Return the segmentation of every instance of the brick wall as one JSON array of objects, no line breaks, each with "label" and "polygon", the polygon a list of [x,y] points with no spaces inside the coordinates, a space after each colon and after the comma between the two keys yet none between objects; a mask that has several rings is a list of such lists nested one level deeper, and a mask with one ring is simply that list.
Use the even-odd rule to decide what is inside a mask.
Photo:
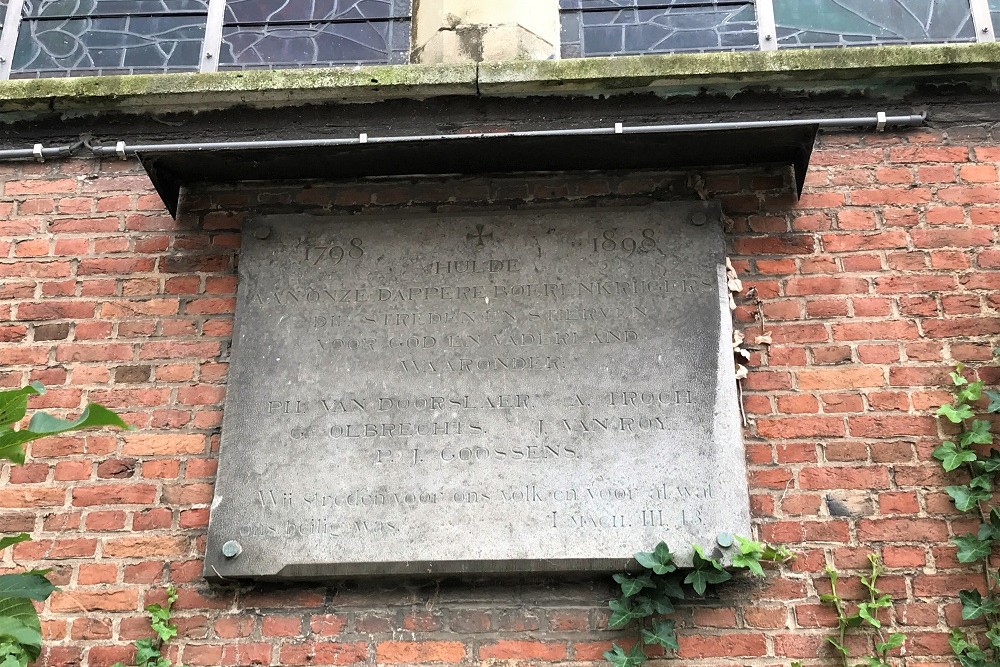
[{"label": "brick wall", "polygon": [[[329,186],[212,189],[192,194],[176,222],[166,214],[141,170],[132,163],[72,160],[0,165],[0,385],[12,388],[37,379],[51,388],[32,405],[71,413],[89,399],[115,408],[137,429],[127,434],[105,432],[33,442],[26,466],[0,469],[0,526],[3,532],[30,531],[36,540],[16,546],[0,567],[51,567],[61,588],[45,605],[45,665],[104,665],[129,657],[131,641],[149,634],[143,606],[163,599],[167,582],[178,585],[176,659],[188,665],[479,664],[597,664],[615,634],[606,631],[605,601],[613,594],[606,578],[355,582],[293,585],[205,584],[199,576],[218,444],[234,305],[239,228],[247,212],[330,209],[352,213],[395,207],[454,209],[496,206],[639,204],[652,198],[695,197],[686,173],[354,183]],[[957,563],[947,537],[973,527],[951,507],[939,468],[930,458],[939,428],[929,412],[944,400],[949,364],[986,361],[1000,340],[1000,144],[982,128],[947,128],[882,135],[827,134],[813,157],[805,195],[794,204],[785,174],[758,170],[707,174],[703,186],[723,202],[731,220],[732,262],[758,297],[742,299],[736,317],[751,341],[766,330],[774,342],[755,352],[744,388],[752,508],[759,537],[794,547],[800,557],[762,582],[732,585],[721,598],[687,605],[680,612],[680,654],[685,663],[776,665],[796,660],[835,662],[821,640],[834,618],[817,598],[827,587],[822,567],[831,562],[846,573],[843,590],[856,596],[868,552],[879,552],[889,569],[881,584],[897,599],[894,622],[910,635],[906,654],[914,663],[942,663],[948,658],[947,629],[961,621],[955,593],[982,578]],[[998,384],[1000,373],[990,368],[983,373]]]}]

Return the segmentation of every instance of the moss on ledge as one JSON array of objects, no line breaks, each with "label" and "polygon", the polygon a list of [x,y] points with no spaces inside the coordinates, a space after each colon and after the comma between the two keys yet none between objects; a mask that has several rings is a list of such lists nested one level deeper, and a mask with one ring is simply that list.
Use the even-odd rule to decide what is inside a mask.
[{"label": "moss on ledge", "polygon": [[23,117],[19,112],[95,113],[106,110],[139,113],[220,109],[236,106],[278,107],[315,103],[355,103],[448,96],[508,96],[557,94],[597,95],[650,90],[665,96],[705,91],[731,94],[740,90],[853,90],[880,86],[898,91],[921,81],[953,82],[961,78],[995,91],[1000,77],[1000,43],[948,45],[864,47],[816,50],[794,49],[766,52],[684,54],[536,61],[516,61],[446,65],[395,65],[333,68],[242,71],[199,74],[172,74],[12,80],[0,82],[0,112]]},{"label": "moss on ledge", "polygon": [[0,81],[0,111],[84,110],[155,111],[185,110],[196,111],[241,105],[260,106],[280,106],[319,102],[369,102],[400,98],[419,99],[443,95],[476,95],[477,68],[474,63],[453,65],[393,65],[354,67],[235,71],[211,73],[185,73],[30,79]]},{"label": "moss on ledge", "polygon": [[1000,72],[1000,43],[859,47],[828,49],[791,49],[767,52],[736,52],[660,55],[481,64],[479,74],[479,93],[505,95],[587,92],[616,92],[646,89],[681,93],[685,89],[716,89],[720,91],[751,87],[777,89],[844,89],[875,82],[913,80],[958,75],[985,75],[994,87]]}]

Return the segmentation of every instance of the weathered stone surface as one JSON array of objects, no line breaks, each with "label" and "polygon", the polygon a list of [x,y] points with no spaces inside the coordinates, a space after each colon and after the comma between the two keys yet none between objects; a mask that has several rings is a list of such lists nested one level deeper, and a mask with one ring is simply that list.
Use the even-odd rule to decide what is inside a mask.
[{"label": "weathered stone surface", "polygon": [[559,16],[557,3],[532,0],[508,0],[504,2],[480,2],[476,0],[422,0],[416,7],[414,18],[414,58],[420,63],[459,63],[466,62],[544,59],[558,57],[559,43]]},{"label": "weathered stone surface", "polygon": [[[587,209],[411,216],[264,216],[246,225],[242,249],[237,314],[218,474],[205,569],[206,576],[310,577],[366,574],[591,570],[620,569],[631,555],[664,539],[688,562],[692,542],[712,547],[719,532],[748,532],[748,496],[734,375],[720,216],[717,206],[699,202],[626,209]],[[223,546],[238,541],[240,554],[226,559]]]}]

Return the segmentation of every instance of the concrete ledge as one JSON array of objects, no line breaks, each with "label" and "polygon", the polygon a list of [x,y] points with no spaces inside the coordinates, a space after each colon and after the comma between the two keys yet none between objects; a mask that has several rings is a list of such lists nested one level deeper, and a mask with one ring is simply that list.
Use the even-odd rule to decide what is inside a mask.
[{"label": "concrete ledge", "polygon": [[784,90],[835,90],[854,89],[874,83],[906,79],[914,81],[931,77],[963,75],[986,75],[995,91],[1000,73],[1000,43],[942,45],[861,47],[827,49],[792,49],[768,52],[738,52],[632,56],[562,60],[480,63],[479,90],[481,95],[508,95],[598,93],[609,94],[647,90],[669,95],[708,91],[733,92],[746,88]]},{"label": "concrete ledge", "polygon": [[734,94],[742,90],[807,91],[878,89],[885,93],[904,92],[921,83],[972,83],[973,88],[1000,91],[1000,43],[951,45],[867,47],[816,50],[664,55],[533,61],[516,61],[431,65],[410,65],[245,71],[204,74],[172,74],[12,80],[0,82],[0,112],[5,112],[8,120],[36,113],[90,114],[110,110],[127,113],[194,112],[235,107],[277,107],[319,103],[367,103],[398,99],[423,99],[445,96],[605,95],[650,91],[665,96],[704,93]]},{"label": "concrete ledge", "polygon": [[143,112],[170,111],[198,111],[239,106],[291,106],[310,103],[345,103],[374,102],[400,98],[421,99],[445,95],[475,95],[477,91],[477,69],[474,63],[442,65],[406,65],[237,71],[200,74],[196,73],[29,79],[0,81],[0,112],[31,111],[109,110]]}]

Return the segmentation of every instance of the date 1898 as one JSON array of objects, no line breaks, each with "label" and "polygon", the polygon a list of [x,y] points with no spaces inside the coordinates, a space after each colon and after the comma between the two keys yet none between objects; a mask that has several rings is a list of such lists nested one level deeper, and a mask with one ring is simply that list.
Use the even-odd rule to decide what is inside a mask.
[{"label": "date 1898", "polygon": [[641,230],[641,237],[626,236],[622,238],[616,238],[618,228],[611,228],[603,232],[601,237],[593,237],[593,252],[624,252],[628,258],[637,252],[644,253],[651,251],[656,247],[656,242],[653,229],[646,228]]}]

